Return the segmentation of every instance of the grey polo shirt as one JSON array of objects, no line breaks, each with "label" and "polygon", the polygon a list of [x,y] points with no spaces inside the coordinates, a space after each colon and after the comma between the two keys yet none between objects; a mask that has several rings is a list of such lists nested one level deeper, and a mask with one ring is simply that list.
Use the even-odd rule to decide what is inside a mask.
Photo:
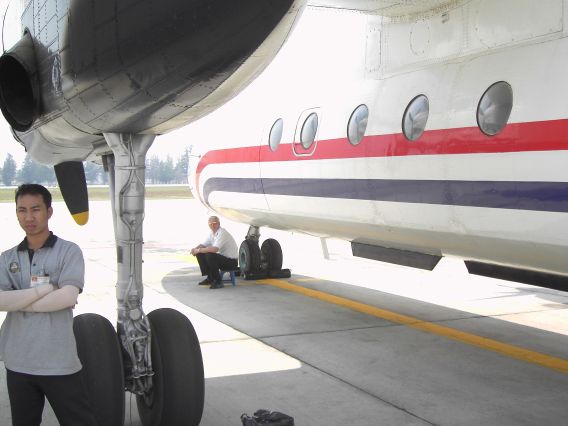
[{"label": "grey polo shirt", "polygon": [[[59,311],[42,313],[16,311],[8,313],[0,331],[0,357],[4,362],[7,369],[17,372],[38,375],[65,375],[77,372],[82,367],[77,354],[76,344],[73,332],[73,316],[71,307]],[[84,283],[84,259],[80,248],[74,243],[62,239],[51,234],[43,247],[35,251],[31,260],[26,238],[17,246],[0,254],[0,290],[5,291],[30,288],[31,276],[49,274],[50,282],[60,288],[66,285],[74,285],[82,291]]]}]

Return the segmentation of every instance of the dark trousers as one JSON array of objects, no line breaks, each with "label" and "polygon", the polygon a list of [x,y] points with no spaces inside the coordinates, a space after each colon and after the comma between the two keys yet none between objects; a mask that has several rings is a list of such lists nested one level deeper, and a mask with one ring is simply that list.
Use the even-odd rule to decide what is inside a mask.
[{"label": "dark trousers", "polygon": [[45,398],[47,398],[61,426],[98,426],[91,408],[80,372],[70,375],[44,376],[25,374],[7,370],[7,384],[12,416],[12,426],[35,426],[41,424]]},{"label": "dark trousers", "polygon": [[229,258],[226,257],[217,253],[198,253],[196,256],[202,275],[207,277],[212,282],[220,282],[220,277],[219,270],[236,270],[238,267],[238,260]]}]

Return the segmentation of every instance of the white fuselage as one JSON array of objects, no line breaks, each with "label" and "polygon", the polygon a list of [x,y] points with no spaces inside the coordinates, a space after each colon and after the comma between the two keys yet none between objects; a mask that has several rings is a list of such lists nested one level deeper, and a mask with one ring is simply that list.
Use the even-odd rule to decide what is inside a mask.
[{"label": "white fuselage", "polygon": [[[451,7],[416,16],[389,18],[336,9],[308,8],[284,48],[264,73],[244,92],[221,109],[184,130],[193,146],[190,182],[194,195],[215,211],[241,222],[340,238],[363,243],[563,275],[568,275],[568,79],[564,76],[568,64],[567,7],[563,1],[482,1],[454,2]],[[488,136],[478,128],[477,109],[484,92],[496,82],[506,82],[512,89],[512,109],[506,125],[497,135]],[[402,134],[403,118],[409,102],[419,95],[426,95],[430,108],[424,133],[413,142]],[[363,140],[355,146],[347,140],[348,119],[357,106],[365,104],[369,112]],[[305,118],[315,111],[319,120],[314,144],[307,151],[300,146],[300,134]],[[269,148],[270,131],[276,119],[283,119],[282,139],[275,152]]]}]

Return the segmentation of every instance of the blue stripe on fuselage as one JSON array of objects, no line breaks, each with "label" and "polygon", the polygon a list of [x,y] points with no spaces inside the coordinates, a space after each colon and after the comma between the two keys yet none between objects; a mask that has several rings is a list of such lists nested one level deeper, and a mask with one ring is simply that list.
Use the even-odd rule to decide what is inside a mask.
[{"label": "blue stripe on fuselage", "polygon": [[215,191],[257,194],[297,196],[393,202],[416,203],[538,211],[559,212],[568,213],[568,182],[459,181],[455,180],[392,180],[370,179],[315,179],[273,178],[266,179],[252,178],[209,178],[205,184],[203,192],[207,203],[210,194]]}]

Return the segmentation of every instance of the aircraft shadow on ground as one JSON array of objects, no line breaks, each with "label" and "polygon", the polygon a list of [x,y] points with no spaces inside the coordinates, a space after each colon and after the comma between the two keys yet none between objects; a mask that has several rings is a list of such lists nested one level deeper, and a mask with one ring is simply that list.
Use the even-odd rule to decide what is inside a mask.
[{"label": "aircraft shadow on ground", "polygon": [[[237,277],[237,285],[233,287],[227,280],[223,289],[214,291],[196,284],[202,279],[198,266],[191,266],[170,271],[162,280],[162,285],[169,294],[183,304],[254,338],[277,335],[345,330],[357,328],[379,327],[397,325],[385,319],[303,295],[283,290],[259,281],[246,281]],[[294,274],[288,281],[292,284],[410,317],[419,321],[445,324],[467,332],[494,339],[509,339],[508,344],[523,346],[528,342],[533,346],[526,349],[537,351],[547,349],[550,355],[563,357],[565,353],[563,347],[548,342],[566,341],[565,335],[514,323],[495,317],[479,315],[380,291],[331,281],[321,280]]]},{"label": "aircraft shadow on ground", "polygon": [[[495,424],[504,414],[503,408],[494,406],[493,401],[502,400],[504,394],[516,408],[505,410],[508,414],[534,416],[550,420],[559,418],[562,395],[558,391],[568,386],[568,376],[542,366],[517,360],[438,335],[397,324],[381,318],[258,282],[239,279],[235,288],[227,282],[224,289],[214,291],[197,284],[202,278],[197,267],[184,267],[170,272],[162,280],[163,288],[179,302],[244,334],[226,339],[200,335],[206,365],[223,365],[219,370],[231,372],[206,378],[205,424],[230,424],[243,412],[251,413],[260,408],[282,411],[296,418],[298,424],[379,424],[415,424],[416,416],[438,424],[444,421],[451,423],[471,417],[478,420],[481,411],[488,424]],[[371,289],[294,275],[287,282],[425,321],[558,357],[564,356],[566,336],[512,323],[497,318],[485,317]],[[298,366],[285,362],[286,367],[280,368],[276,361],[252,374],[246,366],[262,364],[263,351],[257,345],[266,345],[288,358],[298,361]],[[518,406],[515,399],[527,392],[538,397],[542,413],[534,413],[531,408]],[[476,403],[461,404],[454,419],[452,410],[439,407],[456,405],[456,399],[466,398]],[[232,369],[235,365],[245,366],[242,374]],[[432,403],[421,404],[425,394]],[[408,407],[403,414],[396,406]],[[221,411],[216,405],[221,403],[226,406]],[[229,412],[232,418],[223,418]]]}]

